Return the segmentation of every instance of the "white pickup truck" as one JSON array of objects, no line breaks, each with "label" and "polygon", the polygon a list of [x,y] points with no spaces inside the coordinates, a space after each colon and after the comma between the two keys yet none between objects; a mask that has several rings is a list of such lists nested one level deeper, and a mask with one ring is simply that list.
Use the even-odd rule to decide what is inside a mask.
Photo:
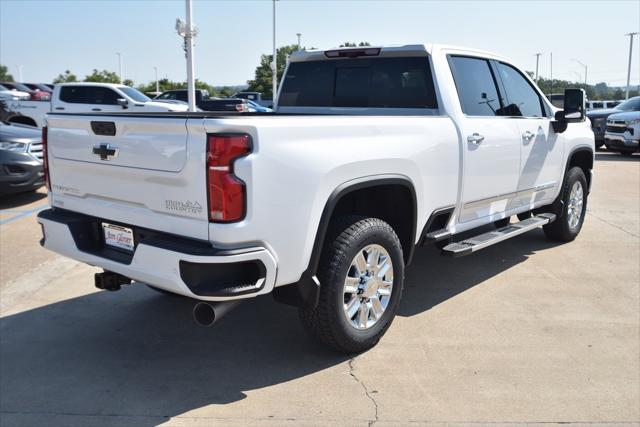
[{"label": "white pickup truck", "polygon": [[594,159],[594,136],[585,120],[585,99],[582,90],[566,90],[564,110],[556,110],[524,72],[502,57],[478,50],[432,45],[398,46],[299,52],[292,54],[278,95],[277,110],[271,114],[161,113],[49,114],[45,136],[50,208],[39,214],[45,248],[106,270],[96,274],[95,285],[113,291],[132,281],[199,300],[193,311],[198,324],[210,325],[241,300],[272,292],[277,301],[298,305],[303,325],[321,342],[342,352],[360,352],[375,345],[391,324],[402,296],[405,267],[411,262],[416,245],[439,244],[444,255],[461,256],[541,226],[550,240],[571,242],[580,231],[585,215]]},{"label": "white pickup truck", "polygon": [[107,112],[138,111],[145,112],[188,111],[188,105],[174,104],[152,100],[135,88],[118,84],[81,82],[83,83],[67,83],[55,85],[51,101],[35,101],[12,99],[0,100],[0,121],[21,124],[40,128],[44,126],[46,113],[54,112],[67,112],[71,113],[86,112]]}]

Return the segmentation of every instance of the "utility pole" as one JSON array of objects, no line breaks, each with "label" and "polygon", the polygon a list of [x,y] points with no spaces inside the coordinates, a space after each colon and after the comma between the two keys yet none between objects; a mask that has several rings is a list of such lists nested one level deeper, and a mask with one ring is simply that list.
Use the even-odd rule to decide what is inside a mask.
[{"label": "utility pole", "polygon": [[187,81],[188,103],[188,111],[192,112],[196,111],[195,95],[194,64],[193,39],[197,36],[198,32],[197,28],[193,25],[192,10],[192,0],[185,0],[186,10],[186,25],[179,17],[176,21],[175,29],[179,36],[183,37],[187,64]]},{"label": "utility pole", "polygon": [[629,33],[625,35],[630,37],[629,44],[629,53],[628,66],[627,81],[625,99],[629,99],[630,81],[631,66],[632,60],[632,56],[633,36],[639,34],[637,32],[633,33]]},{"label": "utility pole", "polygon": [[582,79],[582,77],[581,73],[580,73],[576,71],[572,71],[572,73],[578,76],[578,81],[579,83]]},{"label": "utility pole", "polygon": [[300,33],[296,33],[298,41],[297,40],[298,51],[302,50],[301,49],[301,38],[302,34]]},{"label": "utility pole", "polygon": [[586,65],[577,59],[573,58],[571,59],[576,62],[582,66],[584,67],[585,77],[584,83],[586,87],[587,84],[587,65]]},{"label": "utility pole", "polygon": [[189,111],[192,112],[196,111],[195,97],[194,74],[193,40],[194,34],[192,20],[192,0],[186,0],[186,20],[187,30],[185,38],[187,42],[187,81],[188,97]]},{"label": "utility pole", "polygon": [[18,73],[19,81],[21,82],[25,81],[23,79],[23,65],[19,65],[18,68]]},{"label": "utility pole", "polygon": [[119,80],[121,85],[123,82],[123,78],[122,73],[123,75],[122,68],[122,55],[120,52],[116,52],[117,57],[118,55],[119,71]]},{"label": "utility pole", "polygon": [[158,72],[158,68],[156,65],[154,68],[155,73],[156,87],[156,97],[159,93],[159,87]]},{"label": "utility pole", "polygon": [[536,84],[538,83],[538,79],[539,73],[538,75],[539,65],[539,59],[542,54],[541,53],[537,53],[535,54],[536,58],[536,63],[535,80]]},{"label": "utility pole", "polygon": [[550,54],[550,82],[551,88],[550,95],[553,94],[553,55],[551,51]]},{"label": "utility pole", "polygon": [[275,107],[277,91],[277,62],[276,53],[277,55],[276,46],[276,0],[272,0],[273,16],[273,58],[271,66],[272,68],[272,98],[274,107]]}]

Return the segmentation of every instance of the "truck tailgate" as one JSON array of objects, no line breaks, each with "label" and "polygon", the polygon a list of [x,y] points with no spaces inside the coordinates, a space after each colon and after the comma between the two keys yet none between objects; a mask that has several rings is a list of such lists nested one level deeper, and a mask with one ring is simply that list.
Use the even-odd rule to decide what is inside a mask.
[{"label": "truck tailgate", "polygon": [[135,117],[64,115],[49,115],[48,120],[48,150],[51,186],[51,206],[67,209],[112,221],[181,235],[204,240],[208,240],[208,223],[205,154],[206,138],[201,120],[163,117]]}]

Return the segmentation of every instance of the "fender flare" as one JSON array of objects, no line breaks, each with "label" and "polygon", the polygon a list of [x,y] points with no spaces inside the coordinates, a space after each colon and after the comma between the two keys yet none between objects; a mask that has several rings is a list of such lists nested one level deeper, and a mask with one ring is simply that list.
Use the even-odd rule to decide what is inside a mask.
[{"label": "fender flare", "polygon": [[591,163],[591,167],[588,174],[587,178],[589,186],[590,187],[586,190],[590,193],[592,182],[592,173],[595,160],[594,158],[595,154],[594,150],[588,146],[582,145],[573,148],[567,156],[563,173],[563,183],[564,181],[564,177],[569,169],[569,165],[574,156],[579,153],[584,152],[588,152],[590,155],[592,160]]},{"label": "fender flare", "polygon": [[407,176],[396,174],[384,174],[367,176],[344,182],[334,189],[325,203],[316,232],[313,247],[306,270],[302,273],[298,282],[288,285],[280,286],[274,289],[273,294],[276,301],[287,304],[309,309],[315,308],[318,302],[320,288],[321,284],[316,276],[324,243],[334,211],[340,200],[349,193],[366,188],[384,185],[400,185],[408,189],[411,195],[413,205],[410,248],[409,252],[405,257],[406,266],[410,263],[414,253],[417,222],[417,199],[414,184]]}]

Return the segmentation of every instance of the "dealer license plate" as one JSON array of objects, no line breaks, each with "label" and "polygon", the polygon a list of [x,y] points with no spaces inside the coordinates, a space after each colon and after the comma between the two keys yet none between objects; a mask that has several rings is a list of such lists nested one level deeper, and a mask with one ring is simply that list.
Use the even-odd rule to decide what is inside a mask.
[{"label": "dealer license plate", "polygon": [[104,231],[105,244],[114,248],[123,249],[132,252],[134,251],[134,242],[133,231],[132,229],[116,225],[106,223],[102,223],[103,233]]}]

